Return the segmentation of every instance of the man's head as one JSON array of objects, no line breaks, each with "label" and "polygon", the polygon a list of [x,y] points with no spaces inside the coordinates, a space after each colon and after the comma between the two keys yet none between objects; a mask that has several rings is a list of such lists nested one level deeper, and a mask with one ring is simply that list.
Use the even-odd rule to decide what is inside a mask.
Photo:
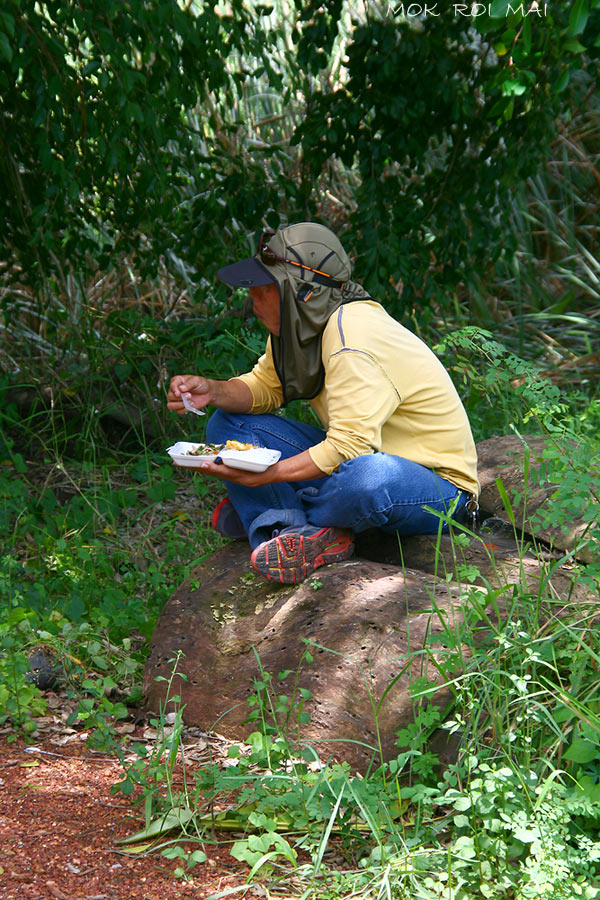
[{"label": "man's head", "polygon": [[282,387],[283,405],[300,398],[307,399],[317,396],[324,383],[324,368],[321,356],[323,333],[333,313],[344,303],[371,299],[365,289],[351,280],[351,263],[338,238],[324,225],[307,222],[284,227],[262,235],[256,255],[223,268],[217,273],[222,280],[233,287],[247,287],[253,302],[254,312],[270,331],[270,345],[274,366]]},{"label": "man's head", "polygon": [[258,251],[255,256],[222,268],[218,273],[219,278],[228,284],[237,287],[258,287],[274,283],[281,285],[282,279],[292,282],[296,290],[298,300],[306,301],[317,287],[321,286],[339,289],[350,276],[351,270],[350,261],[337,237],[325,226],[314,223],[301,223],[282,228],[275,232],[264,232],[261,238]]}]

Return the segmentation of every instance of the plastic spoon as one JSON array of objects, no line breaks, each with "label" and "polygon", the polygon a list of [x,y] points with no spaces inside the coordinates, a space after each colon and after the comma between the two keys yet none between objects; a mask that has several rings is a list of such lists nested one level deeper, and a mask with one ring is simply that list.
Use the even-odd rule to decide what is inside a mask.
[{"label": "plastic spoon", "polygon": [[205,412],[202,410],[197,409],[192,405],[188,399],[186,394],[181,394],[181,398],[184,406],[187,411],[194,413],[197,415],[204,416]]}]

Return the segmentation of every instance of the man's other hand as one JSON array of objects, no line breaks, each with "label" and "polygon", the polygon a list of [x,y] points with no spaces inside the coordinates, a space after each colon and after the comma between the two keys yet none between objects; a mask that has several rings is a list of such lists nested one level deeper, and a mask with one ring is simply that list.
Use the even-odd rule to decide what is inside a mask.
[{"label": "man's other hand", "polygon": [[210,381],[204,377],[196,375],[186,374],[188,375],[176,375],[171,380],[168,395],[168,408],[180,415],[187,413],[185,407],[181,398],[183,394],[187,394],[190,404],[197,409],[202,409],[211,402],[210,389]]}]

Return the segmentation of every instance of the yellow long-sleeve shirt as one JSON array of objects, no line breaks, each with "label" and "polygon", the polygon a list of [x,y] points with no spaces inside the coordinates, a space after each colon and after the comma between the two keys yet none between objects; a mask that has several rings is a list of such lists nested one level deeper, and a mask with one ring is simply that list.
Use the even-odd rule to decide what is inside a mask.
[{"label": "yellow long-sleeve shirt", "polygon": [[[326,439],[308,449],[312,460],[326,474],[330,474],[342,461],[378,451],[401,456],[431,469],[461,489],[478,494],[476,450],[466,413],[448,373],[435,355],[419,338],[388,315],[381,305],[372,301],[359,301],[340,306],[330,317],[323,332],[322,351],[325,379],[323,389],[310,403],[326,431]],[[280,383],[274,367],[269,337],[265,352],[251,372],[238,377],[250,387],[253,398],[252,413],[266,413],[280,407],[283,399]]]}]

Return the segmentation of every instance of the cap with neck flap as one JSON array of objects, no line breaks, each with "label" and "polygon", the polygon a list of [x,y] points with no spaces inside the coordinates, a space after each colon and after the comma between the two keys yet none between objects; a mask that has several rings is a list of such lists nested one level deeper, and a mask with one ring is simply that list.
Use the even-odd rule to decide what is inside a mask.
[{"label": "cap with neck flap", "polygon": [[324,371],[321,356],[322,333],[331,314],[344,303],[371,299],[362,286],[350,280],[351,262],[338,238],[325,226],[315,223],[306,222],[285,227],[263,237],[259,251],[255,256],[221,269],[218,274],[223,281],[234,286],[250,286],[276,283],[280,297],[280,334],[270,337],[275,368],[282,385],[284,405],[295,399],[310,399],[318,394],[324,383]]}]

